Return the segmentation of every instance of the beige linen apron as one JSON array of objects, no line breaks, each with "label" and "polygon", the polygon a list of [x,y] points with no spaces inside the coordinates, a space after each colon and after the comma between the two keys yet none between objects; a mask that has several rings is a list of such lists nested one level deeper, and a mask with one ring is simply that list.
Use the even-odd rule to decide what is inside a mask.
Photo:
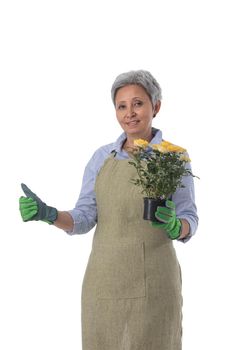
[{"label": "beige linen apron", "polygon": [[130,183],[130,179],[136,176],[135,168],[128,164],[128,159],[118,160],[111,155],[105,162],[97,177],[95,186],[98,215],[98,222],[93,239],[92,247],[82,285],[82,340],[83,350],[181,350],[182,320],[181,272],[173,244],[164,231],[152,227],[150,222],[142,219],[143,211],[143,199],[139,187]]}]

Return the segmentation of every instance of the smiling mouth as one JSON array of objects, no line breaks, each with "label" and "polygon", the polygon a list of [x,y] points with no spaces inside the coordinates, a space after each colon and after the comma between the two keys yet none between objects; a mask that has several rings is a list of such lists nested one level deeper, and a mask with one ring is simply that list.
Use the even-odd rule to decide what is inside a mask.
[{"label": "smiling mouth", "polygon": [[137,125],[140,121],[138,120],[135,120],[125,123],[129,126],[133,126]]}]

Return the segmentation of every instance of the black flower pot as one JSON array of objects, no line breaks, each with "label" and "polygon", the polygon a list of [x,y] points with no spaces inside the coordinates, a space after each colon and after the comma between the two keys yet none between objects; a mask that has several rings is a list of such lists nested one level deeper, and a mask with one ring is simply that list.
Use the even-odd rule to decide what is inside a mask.
[{"label": "black flower pot", "polygon": [[144,200],[144,208],[143,219],[146,220],[155,221],[159,222],[158,221],[155,216],[155,212],[156,212],[158,206],[165,206],[166,199],[158,199],[145,197]]}]

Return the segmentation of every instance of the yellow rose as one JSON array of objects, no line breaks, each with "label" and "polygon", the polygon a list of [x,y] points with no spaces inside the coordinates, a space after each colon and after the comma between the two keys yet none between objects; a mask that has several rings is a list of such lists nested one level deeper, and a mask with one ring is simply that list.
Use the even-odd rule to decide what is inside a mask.
[{"label": "yellow rose", "polygon": [[162,145],[162,143],[158,144],[152,144],[151,146],[154,150],[158,150],[159,152],[164,153],[168,152],[166,147]]},{"label": "yellow rose", "polygon": [[167,147],[173,144],[167,141],[162,141],[161,144],[162,145],[165,147]]},{"label": "yellow rose", "polygon": [[169,151],[174,152],[179,152],[184,153],[186,150],[183,148],[179,146],[175,145],[171,145],[168,147]]},{"label": "yellow rose", "polygon": [[150,144],[145,140],[141,139],[137,139],[135,140],[134,141],[134,145],[138,147],[145,148]]},{"label": "yellow rose", "polygon": [[166,147],[167,152],[179,152],[183,153],[186,152],[186,149],[183,148],[177,145],[175,145],[167,141],[162,141],[161,144],[165,149]]}]

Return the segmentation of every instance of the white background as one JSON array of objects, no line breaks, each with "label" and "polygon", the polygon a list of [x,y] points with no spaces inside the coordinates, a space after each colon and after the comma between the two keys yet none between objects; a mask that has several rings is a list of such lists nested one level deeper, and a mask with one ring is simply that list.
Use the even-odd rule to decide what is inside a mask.
[{"label": "white background", "polygon": [[161,129],[165,139],[187,148],[192,161],[193,172],[201,177],[195,180],[197,205],[200,222],[196,236],[186,244],[176,242],[175,246],[183,273],[183,325],[184,329],[183,350],[210,349],[233,349],[232,330],[232,283],[232,183],[231,166],[232,156],[231,133],[232,103],[232,20],[231,1],[180,0],[174,1],[163,0],[155,1],[120,0],[116,1],[26,0],[2,0],[0,7],[0,74],[1,95],[0,110],[1,173],[0,298],[0,346],[2,350],[17,349],[64,350],[81,349],[81,285],[91,247],[94,230],[85,235],[70,237],[64,232],[41,222],[23,223],[18,210],[18,198],[23,194],[19,183],[24,182],[48,204],[62,210],[72,209],[78,197],[85,165],[97,147],[115,140],[121,131],[117,123],[110,95],[111,85],[118,74],[133,69],[147,69],[158,79],[163,91],[162,108],[153,125]]}]

